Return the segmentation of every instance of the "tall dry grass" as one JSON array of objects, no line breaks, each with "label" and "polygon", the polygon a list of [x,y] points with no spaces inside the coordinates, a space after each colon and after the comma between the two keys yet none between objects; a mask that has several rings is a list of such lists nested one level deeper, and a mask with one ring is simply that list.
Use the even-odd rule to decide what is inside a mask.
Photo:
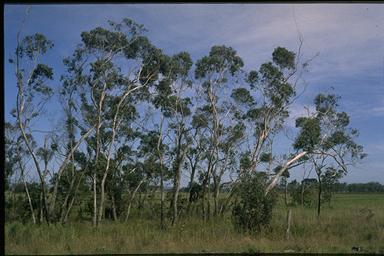
[{"label": "tall dry grass", "polygon": [[316,210],[299,207],[292,207],[291,240],[285,240],[286,216],[286,208],[280,202],[274,210],[271,226],[256,235],[236,233],[229,215],[222,218],[216,218],[204,223],[200,218],[194,217],[184,218],[174,227],[168,226],[165,230],[161,230],[157,219],[148,219],[132,218],[128,224],[123,223],[105,222],[97,229],[92,228],[89,222],[78,222],[65,225],[35,226],[31,224],[23,225],[19,223],[5,223],[5,249],[7,254],[93,254],[116,253],[204,252],[287,252],[352,253],[352,247],[359,248],[360,252],[384,253],[384,195],[374,194],[348,194],[344,195],[336,195],[331,208],[324,206],[320,221],[316,216]]}]

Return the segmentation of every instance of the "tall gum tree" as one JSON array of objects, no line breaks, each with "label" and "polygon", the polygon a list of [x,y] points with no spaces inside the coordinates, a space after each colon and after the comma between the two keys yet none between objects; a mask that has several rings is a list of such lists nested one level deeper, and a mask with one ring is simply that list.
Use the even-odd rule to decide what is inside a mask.
[{"label": "tall gum tree", "polygon": [[[93,181],[93,195],[94,201],[93,224],[96,226],[103,216],[105,205],[105,184],[111,169],[111,160],[115,152],[115,147],[118,146],[117,137],[122,124],[126,126],[136,118],[135,101],[140,100],[143,96],[148,94],[148,87],[154,85],[164,70],[165,58],[160,49],[153,46],[147,38],[142,35],[145,30],[142,26],[127,18],[120,23],[110,22],[110,29],[98,27],[88,32],[82,32],[82,42],[75,51],[72,62],[74,62],[77,68],[70,70],[74,76],[80,77],[78,86],[83,87],[82,102],[82,113],[88,127],[95,127],[95,134],[90,142],[95,150]],[[97,203],[97,186],[99,182],[100,188],[100,199]]]},{"label": "tall gum tree", "polygon": [[[197,195],[195,189],[198,189],[200,186],[195,182],[195,178],[201,168],[201,162],[204,157],[204,150],[208,144],[207,137],[208,130],[207,126],[207,120],[204,115],[200,115],[194,112],[190,125],[191,125],[188,141],[190,141],[190,145],[186,155],[186,158],[188,162],[188,168],[190,172],[188,187],[189,193],[189,200],[187,210],[189,212],[193,202],[197,200],[193,197]],[[199,101],[195,101],[195,105],[197,105]]]},{"label": "tall gum tree", "polygon": [[[206,102],[205,105],[197,110],[207,117],[207,125],[209,132],[209,141],[206,158],[207,160],[207,170],[204,176],[203,183],[203,193],[202,197],[203,211],[203,215],[204,219],[209,218],[211,210],[210,195],[210,180],[217,170],[217,161],[219,161],[220,141],[223,134],[223,129],[225,124],[224,120],[228,112],[220,94],[229,88],[229,84],[233,81],[240,70],[244,65],[242,60],[233,48],[222,45],[223,46],[213,46],[208,55],[203,57],[196,62],[195,77],[198,81]],[[208,186],[208,192],[207,209],[205,205],[205,195]]]},{"label": "tall gum tree", "polygon": [[48,86],[46,82],[53,79],[53,69],[47,65],[41,62],[41,58],[47,51],[53,47],[53,43],[43,35],[38,33],[21,38],[21,30],[17,34],[17,44],[15,54],[9,61],[12,65],[14,63],[17,86],[16,107],[11,111],[15,118],[24,143],[32,159],[40,181],[40,185],[42,193],[42,199],[44,216],[47,223],[50,223],[50,215],[48,207],[48,198],[46,188],[46,183],[41,165],[37,155],[31,143],[33,136],[31,129],[31,121],[41,115],[43,109],[48,99],[52,96],[53,92],[52,88]]},{"label": "tall gum tree", "polygon": [[241,106],[238,111],[238,119],[244,121],[251,135],[249,139],[252,143],[249,152],[250,162],[248,171],[253,172],[257,172],[257,166],[262,162],[267,162],[272,159],[272,152],[270,152],[270,144],[274,135],[281,131],[285,120],[288,116],[288,110],[295,98],[296,92],[297,78],[295,75],[299,72],[300,66],[295,53],[281,47],[276,47],[272,54],[272,61],[262,64],[258,71],[254,70],[250,71],[246,79],[250,89],[242,87],[233,89],[232,94],[232,98]]},{"label": "tall gum tree", "polygon": [[160,109],[170,131],[169,137],[170,139],[170,143],[174,145],[171,150],[171,154],[173,159],[170,168],[173,173],[173,187],[172,212],[173,210],[172,224],[176,223],[178,216],[178,198],[181,181],[181,174],[187,152],[189,147],[187,142],[189,129],[188,130],[189,117],[191,113],[190,107],[191,103],[191,99],[185,96],[186,91],[191,85],[191,81],[187,79],[189,71],[192,65],[192,61],[188,53],[182,52],[171,57],[168,57],[164,71],[164,77],[156,87],[157,93],[153,100],[154,105]]},{"label": "tall gum tree", "polygon": [[343,111],[338,111],[338,101],[341,98],[333,94],[320,94],[315,97],[314,103],[316,111],[311,116],[296,118],[296,125],[300,130],[293,145],[295,149],[306,153],[304,161],[314,166],[318,181],[318,194],[317,211],[318,217],[320,217],[323,187],[323,175],[332,176],[341,176],[347,174],[349,166],[353,165],[359,160],[366,156],[361,145],[358,145],[355,141],[358,136],[358,131],[349,127],[350,120],[348,114]]}]

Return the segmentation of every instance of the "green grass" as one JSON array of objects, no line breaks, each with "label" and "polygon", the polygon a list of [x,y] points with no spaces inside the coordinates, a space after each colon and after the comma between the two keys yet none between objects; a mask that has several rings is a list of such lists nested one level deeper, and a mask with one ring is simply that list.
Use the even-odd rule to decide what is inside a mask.
[{"label": "green grass", "polygon": [[271,226],[257,235],[239,234],[234,229],[229,216],[224,218],[217,218],[206,223],[195,217],[181,219],[178,224],[163,231],[159,227],[159,220],[132,218],[128,224],[122,223],[105,222],[97,229],[92,228],[89,222],[70,223],[64,226],[58,225],[44,226],[23,225],[17,222],[5,224],[5,248],[6,254],[69,254],[138,253],[183,252],[281,252],[292,250],[296,252],[343,253],[351,253],[353,246],[362,247],[362,252],[379,253],[384,253],[384,194],[339,194],[334,196],[331,208],[324,206],[321,219],[317,220],[315,208],[292,207],[292,236],[290,240],[285,240],[286,216],[286,209],[280,202],[274,210]]}]

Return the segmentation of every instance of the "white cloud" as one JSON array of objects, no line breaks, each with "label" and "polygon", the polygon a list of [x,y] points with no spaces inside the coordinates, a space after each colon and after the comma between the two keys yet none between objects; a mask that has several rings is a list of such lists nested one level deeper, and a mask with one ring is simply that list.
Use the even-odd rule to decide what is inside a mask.
[{"label": "white cloud", "polygon": [[354,120],[359,119],[366,119],[372,117],[380,117],[384,116],[384,100],[377,99],[377,97],[370,97],[370,101],[366,102],[366,101],[363,102],[351,99],[343,101],[343,105],[345,109],[350,115]]},{"label": "white cloud", "polygon": [[375,116],[384,116],[384,106],[380,106],[382,107],[375,107],[370,110],[370,113]]}]

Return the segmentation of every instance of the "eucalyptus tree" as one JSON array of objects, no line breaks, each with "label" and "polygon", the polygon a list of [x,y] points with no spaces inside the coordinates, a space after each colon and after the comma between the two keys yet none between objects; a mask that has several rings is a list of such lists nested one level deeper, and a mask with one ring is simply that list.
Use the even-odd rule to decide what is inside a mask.
[{"label": "eucalyptus tree", "polygon": [[[40,161],[47,167],[51,157],[45,154],[40,154],[40,159],[37,152],[32,146],[32,140],[35,135],[32,129],[32,125],[33,121],[43,114],[45,105],[54,93],[53,88],[46,83],[50,80],[53,80],[53,69],[42,62],[43,56],[47,51],[53,47],[53,43],[43,35],[38,33],[21,38],[21,30],[17,34],[17,44],[15,53],[13,57],[8,61],[15,66],[15,73],[17,84],[17,89],[16,106],[13,110],[12,113],[16,120],[24,143],[32,159],[40,181],[42,197],[43,213],[47,222],[55,221],[55,219],[51,219],[55,210],[55,204],[57,195],[59,178],[54,185],[54,189],[48,203],[48,194],[45,178],[47,174],[47,168],[42,167]],[[58,173],[59,177],[66,168],[72,153],[68,152],[62,160],[57,171],[52,170],[50,174],[54,173]],[[90,133],[86,131],[73,147],[72,151],[76,150],[80,145],[83,139]],[[40,147],[40,153],[47,149],[46,147]]]},{"label": "eucalyptus tree", "polygon": [[[198,171],[202,168],[201,163],[204,160],[205,150],[208,144],[207,135],[208,137],[207,117],[203,114],[196,113],[192,116],[191,125],[191,130],[189,134],[188,133],[190,144],[189,149],[186,155],[190,172],[188,187],[189,189],[189,201],[187,211],[189,211],[192,204],[198,198],[194,198],[195,196],[196,190],[199,186],[195,181],[195,177],[198,173]],[[196,106],[199,101],[195,101]]]},{"label": "eucalyptus tree", "polygon": [[295,99],[298,74],[300,74],[300,65],[295,53],[286,49],[281,47],[276,47],[272,54],[272,60],[261,65],[259,69],[250,71],[247,76],[246,80],[250,89],[241,87],[233,89],[232,94],[233,99],[241,106],[238,111],[238,118],[243,121],[252,134],[248,141],[252,142],[250,148],[250,165],[248,171],[256,172],[258,164],[271,161],[273,157],[270,147],[274,136],[280,131],[283,126],[285,120],[288,116],[288,110],[290,105]]},{"label": "eucalyptus tree", "polygon": [[72,163],[68,165],[68,169],[67,176],[70,176],[66,179],[69,184],[68,189],[65,194],[65,197],[62,204],[60,211],[60,222],[64,224],[67,222],[70,213],[73,207],[76,198],[80,191],[87,191],[88,188],[84,182],[84,178],[89,168],[89,161],[84,153],[76,150],[73,154],[73,158]]},{"label": "eucalyptus tree", "polygon": [[140,164],[142,163],[137,163],[135,167],[127,165],[126,164],[123,168],[124,170],[124,174],[123,179],[126,184],[127,187],[125,191],[128,191],[129,196],[129,200],[127,205],[125,218],[125,222],[127,222],[129,218],[131,210],[131,208],[137,193],[142,185],[147,181],[150,175],[144,170],[144,165]]},{"label": "eucalyptus tree", "polygon": [[52,88],[48,86],[46,82],[53,79],[53,69],[40,61],[42,57],[47,51],[53,47],[53,43],[43,35],[38,33],[21,38],[21,30],[17,34],[17,44],[15,54],[9,60],[10,64],[14,64],[17,87],[16,105],[12,112],[13,115],[16,119],[17,125],[22,137],[24,143],[32,159],[38,175],[43,196],[43,208],[45,218],[48,224],[50,220],[48,209],[48,197],[45,188],[45,182],[43,171],[41,167],[35,150],[32,146],[32,141],[33,135],[31,129],[31,122],[41,114],[48,99],[52,96],[53,92]]},{"label": "eucalyptus tree", "polygon": [[213,174],[217,171],[216,165],[219,160],[220,143],[225,123],[224,120],[228,112],[227,106],[224,102],[226,97],[223,97],[223,93],[229,88],[230,84],[234,82],[236,76],[244,65],[242,60],[237,54],[235,50],[230,47],[222,46],[213,46],[208,55],[203,57],[196,62],[195,77],[200,83],[199,87],[201,88],[206,104],[199,108],[198,112],[207,114],[207,125],[209,132],[209,144],[207,150],[207,169],[203,183],[203,215],[205,220],[207,216],[205,209],[205,192],[208,185],[208,200],[207,209],[208,217],[210,214],[210,180]]},{"label": "eucalyptus tree", "polygon": [[294,143],[294,148],[301,151],[306,154],[304,160],[312,164],[316,173],[318,181],[318,194],[317,211],[318,217],[320,216],[322,196],[323,180],[324,170],[326,170],[328,176],[342,176],[348,173],[348,167],[354,164],[359,160],[366,156],[361,145],[358,145],[355,141],[358,136],[358,130],[349,127],[349,117],[346,112],[338,110],[338,101],[341,98],[333,94],[318,94],[314,101],[316,112],[307,117],[301,117],[296,120],[296,127],[301,129]]},{"label": "eucalyptus tree", "polygon": [[163,131],[163,122],[161,119],[160,125],[154,129],[142,134],[140,137],[141,139],[140,144],[138,148],[139,154],[142,159],[139,166],[148,178],[153,178],[160,177],[160,191],[161,195],[160,202],[160,224],[161,228],[165,228],[164,201],[165,200],[164,193],[164,182],[170,178],[171,174],[168,167],[166,163],[166,158],[169,158],[169,146],[165,142],[164,138],[165,132],[167,135],[167,130]]},{"label": "eucalyptus tree", "polygon": [[[73,77],[78,77],[76,86],[81,86],[83,90],[82,96],[82,114],[86,127],[95,127],[95,132],[89,142],[94,150],[93,196],[94,200],[93,224],[96,225],[102,219],[105,205],[105,184],[111,169],[111,160],[115,151],[115,147],[119,146],[118,134],[120,130],[129,128],[133,120],[137,118],[138,114],[135,107],[136,102],[149,93],[147,86],[154,85],[163,70],[164,57],[161,50],[152,45],[148,39],[142,35],[145,30],[143,26],[127,18],[120,23],[109,22],[110,29],[98,27],[88,32],[82,32],[82,43],[77,47],[70,63],[74,63],[75,68],[69,70]],[[100,184],[100,200],[97,204],[97,184]]]},{"label": "eucalyptus tree", "polygon": [[[135,196],[136,192],[144,181],[146,177],[140,168],[138,168],[137,151],[135,145],[140,138],[142,133],[138,127],[134,128],[132,127],[132,123],[130,122],[120,124],[120,129],[116,131],[116,140],[117,144],[115,147],[115,153],[110,161],[110,168],[112,171],[109,177],[106,181],[106,190],[111,202],[113,220],[118,220],[126,208],[125,204],[124,195],[127,191],[129,196],[128,203],[128,208],[125,220],[127,221],[129,214],[132,202]],[[135,192],[132,194],[133,188]],[[102,138],[107,136],[101,136]]]},{"label": "eucalyptus tree", "polygon": [[[79,169],[83,169],[86,161],[84,153],[77,149],[73,150],[76,144],[76,139],[80,125],[79,109],[80,105],[80,88],[77,87],[78,80],[83,78],[80,75],[76,76],[62,75],[60,79],[62,81],[62,85],[59,90],[59,98],[64,114],[64,127],[63,138],[60,138],[66,143],[62,143],[64,153],[63,156],[69,156],[68,165],[65,171],[69,184],[68,190],[64,193],[64,197],[60,211],[60,221],[65,222],[75,198],[75,195],[84,174],[84,172],[79,173]],[[76,65],[70,58],[66,58],[62,61],[68,70],[76,70]]]},{"label": "eucalyptus tree", "polygon": [[[51,143],[49,144],[50,137],[51,136],[48,135],[44,136],[44,145],[41,147],[37,148],[36,153],[37,158],[43,163],[43,167],[42,174],[44,180],[46,180],[48,176],[52,176],[52,170],[48,170],[50,169],[49,163],[50,164],[54,156],[57,147],[55,143],[53,142],[51,137]],[[48,193],[48,184],[47,187],[44,183],[44,187],[43,189],[40,193],[40,205],[44,204],[43,203],[43,201],[44,193]],[[49,215],[52,222],[56,219],[54,215],[56,214],[54,212],[50,210]],[[43,216],[42,207],[40,206],[40,210],[41,212],[40,216],[42,217]]]},{"label": "eucalyptus tree", "polygon": [[236,170],[239,164],[237,160],[237,156],[241,151],[241,145],[245,136],[245,132],[246,132],[244,124],[242,122],[228,126],[223,132],[223,138],[219,146],[220,153],[220,157],[217,162],[217,166],[212,176],[213,176],[214,192],[213,196],[214,202],[214,214],[216,215],[220,213],[225,208],[224,204],[219,205],[219,194],[223,177],[224,174],[230,170]]},{"label": "eucalyptus tree", "polygon": [[171,169],[173,173],[173,195],[172,204],[173,212],[172,225],[177,221],[178,213],[178,198],[181,180],[181,174],[185,159],[189,146],[188,138],[187,134],[190,129],[187,127],[188,123],[188,118],[191,114],[190,106],[191,104],[191,99],[185,95],[188,87],[191,87],[191,82],[188,78],[188,73],[192,65],[192,60],[187,52],[182,52],[180,53],[166,58],[166,65],[164,69],[164,76],[156,88],[157,92],[153,100],[153,104],[162,111],[162,118],[161,122],[166,119],[166,125],[170,132],[168,137],[169,142],[173,144],[171,151],[172,158]]}]

